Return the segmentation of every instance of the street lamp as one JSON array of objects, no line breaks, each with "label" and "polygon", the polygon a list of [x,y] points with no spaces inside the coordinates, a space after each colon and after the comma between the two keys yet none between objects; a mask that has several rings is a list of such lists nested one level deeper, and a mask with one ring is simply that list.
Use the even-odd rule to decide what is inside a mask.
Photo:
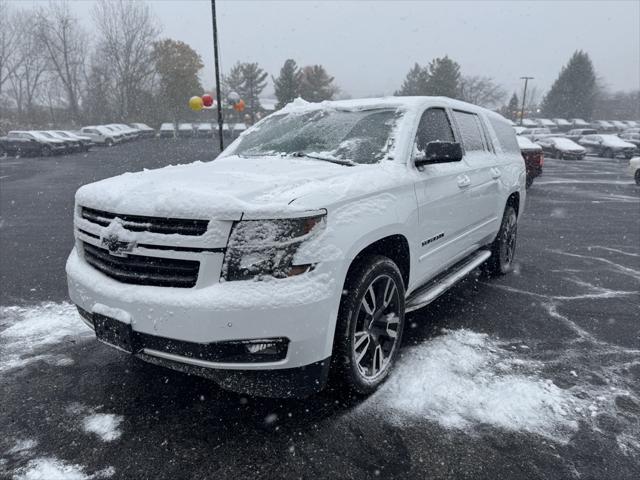
[{"label": "street lamp", "polygon": [[223,126],[222,107],[220,83],[219,62],[217,32],[217,28],[216,11],[215,0],[211,0],[211,1],[213,32],[214,58],[216,89],[217,110],[219,133],[219,139],[220,151],[224,150],[223,131]]},{"label": "street lamp", "polygon": [[523,94],[520,121],[520,126],[522,126],[523,125],[523,121],[525,106],[526,93],[527,89],[528,80],[530,80],[534,79],[534,77],[524,76],[519,78],[525,81]]}]

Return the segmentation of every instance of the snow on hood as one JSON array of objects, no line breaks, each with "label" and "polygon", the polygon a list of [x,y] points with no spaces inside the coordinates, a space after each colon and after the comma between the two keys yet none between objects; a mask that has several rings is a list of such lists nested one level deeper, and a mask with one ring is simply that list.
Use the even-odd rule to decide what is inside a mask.
[{"label": "snow on hood", "polygon": [[349,167],[316,160],[279,157],[240,158],[236,156],[229,156],[205,163],[201,162],[133,173],[127,173],[81,187],[76,194],[76,204],[83,206],[123,214],[205,219],[238,219],[243,212],[259,216],[270,215],[286,215],[325,207],[325,204],[311,205],[301,201],[301,197],[317,195],[325,199],[322,203],[334,202],[346,196],[371,191],[393,181],[394,176],[389,171],[398,171],[400,166],[387,161],[379,164]]}]

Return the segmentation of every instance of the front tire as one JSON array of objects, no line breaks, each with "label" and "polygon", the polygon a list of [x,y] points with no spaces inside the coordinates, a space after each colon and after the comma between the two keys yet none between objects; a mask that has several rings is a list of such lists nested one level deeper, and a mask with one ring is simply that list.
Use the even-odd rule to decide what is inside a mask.
[{"label": "front tire", "polygon": [[388,258],[380,255],[371,255],[361,259],[351,268],[345,283],[345,290],[340,305],[335,334],[331,370],[331,383],[341,392],[345,390],[360,395],[366,395],[372,393],[386,380],[396,360],[403,332],[405,308],[405,288],[400,271],[396,264]]},{"label": "front tire", "polygon": [[41,150],[41,156],[46,157],[48,157],[52,155],[52,151],[50,147],[46,146],[43,146]]},{"label": "front tire", "polygon": [[614,151],[611,149],[605,149],[604,154],[605,157],[610,159],[614,159],[615,157]]},{"label": "front tire", "polygon": [[507,205],[504,212],[500,229],[494,241],[491,245],[491,256],[484,265],[485,272],[490,276],[500,276],[509,273],[513,268],[513,263],[515,254],[517,235],[517,214],[513,206]]}]

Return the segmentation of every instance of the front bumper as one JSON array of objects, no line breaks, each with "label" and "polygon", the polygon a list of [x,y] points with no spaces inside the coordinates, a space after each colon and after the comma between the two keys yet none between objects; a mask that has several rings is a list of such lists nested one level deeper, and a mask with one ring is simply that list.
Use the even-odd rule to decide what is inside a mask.
[{"label": "front bumper", "polygon": [[[295,370],[303,367],[304,377],[311,371],[322,373],[312,384],[320,388],[326,376],[322,368],[308,366],[320,363],[323,369],[331,351],[341,291],[329,274],[319,270],[300,276],[282,280],[223,282],[200,288],[171,288],[134,285],[117,282],[92,268],[74,249],[68,259],[66,267],[70,297],[76,305],[90,314],[112,311],[111,317],[130,322],[133,332],[145,340],[138,357],[178,369],[189,368],[199,374],[206,372],[223,386],[234,390],[245,391],[253,383],[241,379],[253,378],[245,372],[278,371],[280,375],[296,377]],[[196,344],[205,349],[211,344],[213,349],[222,342],[264,338],[287,338],[288,346],[285,358],[274,361],[239,362],[193,354],[191,347]]]}]

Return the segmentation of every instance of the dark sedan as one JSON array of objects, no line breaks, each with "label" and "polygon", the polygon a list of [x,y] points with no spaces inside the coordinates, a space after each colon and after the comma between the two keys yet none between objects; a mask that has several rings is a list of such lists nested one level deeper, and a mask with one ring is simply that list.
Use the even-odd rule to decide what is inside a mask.
[{"label": "dark sedan", "polygon": [[582,160],[586,154],[586,149],[567,138],[556,136],[537,138],[537,143],[541,146],[544,153],[551,158],[564,159],[569,159]]}]

